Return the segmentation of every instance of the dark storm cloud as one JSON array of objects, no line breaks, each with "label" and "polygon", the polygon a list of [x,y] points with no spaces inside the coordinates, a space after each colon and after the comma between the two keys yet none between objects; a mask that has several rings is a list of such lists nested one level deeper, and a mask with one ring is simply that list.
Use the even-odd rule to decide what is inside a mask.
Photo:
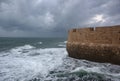
[{"label": "dark storm cloud", "polygon": [[75,27],[97,26],[106,25],[115,25],[120,24],[120,9],[119,4],[120,6],[120,0],[0,0],[0,36],[31,36],[36,37],[43,36],[63,36],[67,35],[68,28],[69,29]]}]

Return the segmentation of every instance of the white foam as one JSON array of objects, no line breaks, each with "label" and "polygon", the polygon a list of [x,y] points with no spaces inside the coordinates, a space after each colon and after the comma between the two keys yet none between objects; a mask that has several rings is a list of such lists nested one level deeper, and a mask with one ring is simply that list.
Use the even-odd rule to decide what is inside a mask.
[{"label": "white foam", "polygon": [[23,46],[18,47],[16,48],[25,49],[31,49],[36,47],[29,45],[25,45]]},{"label": "white foam", "polygon": [[78,67],[71,71],[72,72],[76,72],[82,70],[89,72],[94,72],[102,74],[115,76],[117,77],[120,76],[120,73],[111,73],[100,70],[103,68],[107,68],[102,66],[101,67],[93,66],[94,67],[90,67],[80,66],[82,67]]},{"label": "white foam", "polygon": [[90,68],[82,66],[83,67],[79,67],[71,71],[72,72],[76,72],[82,70],[84,70],[88,72],[101,72],[99,67],[94,67]]},{"label": "white foam", "polygon": [[[24,45],[26,46],[23,46],[12,49],[8,52],[5,52],[9,55],[8,56],[0,57],[0,74],[2,74],[3,76],[0,75],[0,80],[3,81],[11,81],[9,80],[13,81],[16,80],[25,81],[31,79],[36,76],[39,75],[43,76],[43,77],[47,75],[49,72],[49,71],[54,69],[58,67],[62,64],[63,60],[63,58],[65,58],[67,54],[66,50],[64,49],[66,48],[54,48],[38,49],[32,49],[35,47],[28,45]],[[27,50],[27,52],[22,52],[25,50]]]},{"label": "white foam", "polygon": [[21,46],[11,49],[11,51],[16,52],[18,52],[19,50],[19,52],[23,50],[29,50],[34,48],[36,48],[30,45],[23,45],[25,46]]},{"label": "white foam", "polygon": [[12,49],[11,48],[10,53],[16,56],[21,55],[19,56],[23,56],[23,53],[24,55],[28,53],[26,52],[28,52],[36,47],[29,45],[23,45],[25,46],[20,46]]},{"label": "white foam", "polygon": [[68,41],[64,41],[65,45],[67,42]]},{"label": "white foam", "polygon": [[58,43],[62,43],[66,44],[68,42],[66,41],[62,41],[64,42],[60,42]]},{"label": "white foam", "polygon": [[65,42],[59,42],[58,46],[61,47],[66,47],[66,45],[67,41],[63,41]]},{"label": "white foam", "polygon": [[42,42],[38,42],[38,44],[42,44]]},{"label": "white foam", "polygon": [[66,47],[66,45],[61,44],[57,45],[61,47]]},{"label": "white foam", "polygon": [[[88,61],[82,60],[84,61],[80,60],[74,59],[67,57],[67,53],[65,48],[52,48],[38,49],[33,46],[29,45],[25,45],[23,46],[17,47],[12,49],[7,52],[0,52],[0,81],[18,81],[16,80],[22,81],[26,81],[31,79],[37,76],[39,76],[46,77],[49,72],[50,71],[54,71],[52,70],[57,69],[61,71],[75,72],[80,70],[84,70],[88,72],[96,72],[102,74],[115,76],[120,77],[120,73],[119,70],[118,71],[118,73],[113,72],[109,72],[110,67],[108,66],[104,66],[104,63],[103,65],[98,63],[93,63]],[[115,69],[117,69],[115,70],[120,69],[120,67],[117,68],[116,66],[114,67],[112,66],[113,71]],[[105,70],[109,69],[108,70],[108,71]]]},{"label": "white foam", "polygon": [[32,49],[35,49],[35,47],[30,45],[26,45],[22,46],[16,47],[12,49],[8,52],[4,52],[6,53],[2,52],[1,51],[0,56],[6,56],[11,54],[17,56],[21,54],[22,56],[24,51],[25,52],[26,52]]}]

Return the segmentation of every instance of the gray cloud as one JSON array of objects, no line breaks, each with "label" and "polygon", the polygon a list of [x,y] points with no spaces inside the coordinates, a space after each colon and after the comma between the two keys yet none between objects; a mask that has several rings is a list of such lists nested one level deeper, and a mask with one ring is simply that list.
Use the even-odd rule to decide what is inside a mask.
[{"label": "gray cloud", "polygon": [[120,0],[0,0],[0,36],[15,36],[13,37],[20,36],[18,37],[27,36],[37,37],[52,36],[66,36],[67,34],[68,29],[75,27],[97,26],[112,25],[118,25],[120,22],[120,9],[119,4],[120,6]]}]

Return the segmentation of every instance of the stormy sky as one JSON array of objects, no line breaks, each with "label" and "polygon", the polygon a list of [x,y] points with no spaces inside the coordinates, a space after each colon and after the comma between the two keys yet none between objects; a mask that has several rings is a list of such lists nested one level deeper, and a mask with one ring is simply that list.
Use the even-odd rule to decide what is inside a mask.
[{"label": "stormy sky", "polygon": [[120,0],[0,0],[0,37],[62,37],[67,36],[67,31],[72,28],[89,27],[101,26],[112,25],[119,25],[120,23]]}]

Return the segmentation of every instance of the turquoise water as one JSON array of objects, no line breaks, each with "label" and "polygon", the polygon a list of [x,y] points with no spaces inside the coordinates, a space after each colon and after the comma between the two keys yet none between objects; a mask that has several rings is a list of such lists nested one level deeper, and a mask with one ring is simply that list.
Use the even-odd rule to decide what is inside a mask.
[{"label": "turquoise water", "polygon": [[120,81],[120,66],[107,63],[98,63],[92,62],[85,60],[80,60],[68,57],[68,54],[66,50],[66,38],[0,38],[0,81]]}]

